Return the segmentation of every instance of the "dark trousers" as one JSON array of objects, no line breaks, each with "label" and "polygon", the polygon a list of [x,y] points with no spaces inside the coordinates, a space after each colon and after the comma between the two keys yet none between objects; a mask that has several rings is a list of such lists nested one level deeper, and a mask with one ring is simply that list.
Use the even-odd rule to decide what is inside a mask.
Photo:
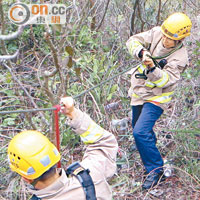
[{"label": "dark trousers", "polygon": [[162,165],[163,167],[163,160],[161,156],[159,151],[156,146],[156,136],[153,130],[155,123],[159,118],[163,112],[163,109],[151,103],[145,103],[144,105],[132,106],[132,120],[133,134],[136,144],[138,150],[141,158],[146,170],[148,173],[154,170],[159,173],[159,172],[163,170]]}]

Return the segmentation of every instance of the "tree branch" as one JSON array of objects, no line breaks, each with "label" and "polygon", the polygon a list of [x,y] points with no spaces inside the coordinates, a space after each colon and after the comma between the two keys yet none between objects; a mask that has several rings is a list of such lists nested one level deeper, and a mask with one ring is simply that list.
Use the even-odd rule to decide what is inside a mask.
[{"label": "tree branch", "polygon": [[18,30],[15,32],[11,34],[7,35],[0,35],[0,40],[4,40],[2,41],[8,40],[12,40],[18,38],[23,32],[25,26],[23,25],[21,26],[19,26]]},{"label": "tree branch", "polygon": [[136,0],[135,4],[134,5],[133,12],[131,16],[130,25],[130,36],[132,36],[134,32],[134,25],[135,21],[136,9],[138,5],[138,0]]},{"label": "tree branch", "polygon": [[[7,64],[3,63],[3,64],[9,71],[11,75],[15,82],[16,81],[18,83],[27,96],[28,97],[35,108],[38,108],[37,104],[34,102],[31,96],[26,89],[19,80],[13,72],[12,70]],[[42,121],[44,124],[49,125],[48,121],[47,121],[44,116],[40,111],[39,114],[41,117]]]},{"label": "tree branch", "polygon": [[159,3],[157,17],[157,21],[156,25],[158,25],[160,20],[161,4],[162,4],[161,0],[159,0]]},{"label": "tree branch", "polygon": [[57,52],[51,40],[50,41],[50,36],[48,32],[45,33],[45,38],[51,50],[55,66],[57,70],[54,70],[51,74],[50,72],[49,76],[54,76],[58,71],[59,73],[59,74],[61,82],[60,88],[58,92],[58,94],[63,93],[61,92],[65,91],[64,80],[63,76],[61,72],[61,67],[59,63]]},{"label": "tree branch", "polygon": [[9,60],[13,59],[17,57],[19,53],[19,50],[18,50],[14,53],[16,54],[10,55],[6,55],[0,56],[0,62],[7,60]]},{"label": "tree branch", "polygon": [[102,24],[104,20],[105,16],[107,12],[108,6],[110,2],[110,0],[107,0],[107,2],[104,12],[103,16],[99,24],[96,29],[96,31],[98,31]]},{"label": "tree branch", "polygon": [[55,106],[56,101],[54,97],[54,95],[49,89],[49,83],[48,85],[49,81],[49,77],[45,76],[47,77],[44,77],[44,83],[43,87],[46,93],[49,98],[49,99],[53,106],[54,104]]}]

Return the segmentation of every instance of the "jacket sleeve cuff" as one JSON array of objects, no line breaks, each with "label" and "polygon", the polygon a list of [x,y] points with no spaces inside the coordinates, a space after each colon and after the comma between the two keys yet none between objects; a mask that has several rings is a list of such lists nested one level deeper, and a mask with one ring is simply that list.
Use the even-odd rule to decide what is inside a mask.
[{"label": "jacket sleeve cuff", "polygon": [[149,73],[150,74],[147,74],[148,79],[154,84],[158,87],[162,88],[163,87],[166,85],[169,80],[169,76],[167,72],[158,68],[154,68],[156,69],[154,71]]},{"label": "jacket sleeve cuff", "polygon": [[126,45],[130,54],[136,58],[140,58],[139,55],[140,51],[145,48],[143,46],[139,41],[132,39],[134,38],[130,38],[127,42]]},{"label": "jacket sleeve cuff", "polygon": [[153,70],[154,71],[147,74],[148,79],[152,82],[156,81],[162,78],[162,70],[157,67]]},{"label": "jacket sleeve cuff", "polygon": [[143,57],[143,53],[144,49],[141,49],[138,55],[138,56],[141,60]]},{"label": "jacket sleeve cuff", "polygon": [[92,120],[90,118],[87,114],[78,109],[76,109],[75,116],[73,120],[69,120],[68,118],[67,123],[67,124],[72,127],[75,131],[76,133],[81,134],[85,131],[86,131]]}]

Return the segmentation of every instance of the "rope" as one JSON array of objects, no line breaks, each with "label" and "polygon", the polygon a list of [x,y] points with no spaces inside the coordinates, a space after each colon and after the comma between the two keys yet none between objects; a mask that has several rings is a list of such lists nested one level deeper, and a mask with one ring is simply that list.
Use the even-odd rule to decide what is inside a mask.
[{"label": "rope", "polygon": [[52,111],[58,109],[53,107],[51,108],[47,108],[33,109],[21,110],[7,111],[0,111],[0,114],[6,114],[21,113],[35,112],[42,111]]},{"label": "rope", "polygon": [[[54,111],[54,118],[56,138],[56,145],[59,152],[60,150],[60,139],[59,122],[59,116],[58,112],[60,111],[61,106],[59,105],[55,105],[54,107],[50,108],[31,109],[23,110],[5,111],[0,111],[0,114],[4,114],[21,113],[33,112],[44,111]],[[138,63],[133,66],[132,66],[121,72],[104,81],[103,81],[95,86],[92,87],[75,96],[73,96],[74,99],[79,97],[98,87],[111,80],[117,77],[118,76],[123,74],[130,70],[138,65]],[[61,162],[59,161],[57,165],[58,168],[61,168]]]},{"label": "rope", "polygon": [[[123,71],[115,75],[110,78],[105,80],[98,84],[88,89],[77,95],[73,96],[74,99],[78,98],[92,90],[106,83],[107,82],[108,82],[117,77],[129,71],[133,68],[137,66],[138,64],[138,63],[137,61],[135,65],[130,67]],[[5,114],[22,113],[34,112],[43,111],[54,111],[58,109],[57,107],[50,107],[52,108],[47,108],[31,109],[22,110],[6,111],[0,111],[0,114]]]},{"label": "rope", "polygon": [[165,58],[169,56],[176,51],[183,47],[183,43],[182,43],[179,45],[174,49],[168,53],[162,56],[152,57],[150,57],[156,60],[157,59],[161,59]]},{"label": "rope", "polygon": [[100,83],[92,87],[87,90],[86,90],[79,94],[75,96],[72,97],[75,99],[85,94],[86,93],[87,93],[92,90],[100,86],[109,81],[110,81],[118,76],[119,76],[129,71],[133,68],[137,66],[138,64],[137,62],[135,65],[130,67],[123,71],[115,75],[110,78],[105,80],[106,81],[103,81]]}]

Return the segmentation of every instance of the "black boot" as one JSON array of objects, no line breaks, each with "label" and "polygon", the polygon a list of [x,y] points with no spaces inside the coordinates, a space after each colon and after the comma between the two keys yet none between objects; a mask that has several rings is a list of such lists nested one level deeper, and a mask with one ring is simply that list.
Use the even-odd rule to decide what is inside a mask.
[{"label": "black boot", "polygon": [[157,173],[154,171],[150,173],[149,174],[146,178],[142,186],[143,189],[149,189],[155,186],[155,184],[156,186],[158,182],[160,182],[164,181],[166,177],[163,175],[163,172]]}]

